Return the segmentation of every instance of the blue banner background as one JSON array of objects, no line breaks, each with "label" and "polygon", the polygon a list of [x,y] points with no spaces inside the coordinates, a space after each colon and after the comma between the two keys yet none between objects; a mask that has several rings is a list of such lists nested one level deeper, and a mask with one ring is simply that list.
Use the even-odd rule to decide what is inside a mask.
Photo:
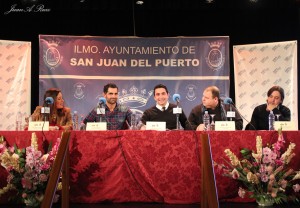
[{"label": "blue banner background", "polygon": [[203,90],[210,85],[215,85],[219,87],[221,92],[221,97],[228,97],[230,84],[229,75],[229,40],[228,36],[220,37],[185,37],[161,38],[115,37],[67,36],[51,35],[40,35],[40,69],[39,83],[40,103],[43,103],[44,91],[51,87],[57,87],[61,89],[65,100],[65,105],[85,116],[98,102],[100,96],[102,98],[103,86],[109,82],[116,83],[119,88],[119,101],[131,107],[132,110],[140,113],[155,104],[153,97],[153,87],[157,84],[162,83],[168,87],[170,95],[169,101],[173,103],[172,96],[175,92],[181,95],[180,104],[187,116],[193,107],[201,102]]}]

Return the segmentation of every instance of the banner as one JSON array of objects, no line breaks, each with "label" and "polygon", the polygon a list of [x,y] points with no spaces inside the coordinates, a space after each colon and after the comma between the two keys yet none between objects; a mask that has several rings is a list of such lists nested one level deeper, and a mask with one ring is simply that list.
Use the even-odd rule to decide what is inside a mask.
[{"label": "banner", "polygon": [[[267,96],[267,92],[272,86],[277,85],[281,86],[285,91],[285,96],[283,104],[291,109],[291,120],[296,123],[296,128],[298,128],[298,107],[297,66],[297,41],[286,41],[284,42],[279,42],[244,45],[233,46],[235,82],[235,90],[236,106],[243,116],[250,122],[253,110],[257,106],[266,102]],[[249,122],[244,122],[244,127],[245,125]]]},{"label": "banner", "polygon": [[169,102],[174,102],[171,97],[175,92],[181,95],[180,104],[188,117],[192,107],[201,102],[202,95],[204,88],[210,85],[216,85],[220,88],[222,96],[229,96],[229,37],[191,37],[157,38],[119,37],[68,36],[50,35],[40,35],[40,74],[39,81],[40,103],[43,103],[42,96],[49,87],[57,87],[61,89],[67,106],[79,112],[83,117],[98,104],[99,97],[103,96],[103,86],[110,82],[117,84],[119,91],[119,102],[126,104],[136,113],[141,113],[146,109],[154,105],[153,92],[154,86],[161,83],[168,87],[170,96]]},{"label": "banner", "polygon": [[31,102],[31,42],[27,42],[4,40],[0,40],[0,68],[1,72],[0,83],[0,94],[1,98],[0,103],[0,115],[1,121],[0,126],[0,130],[16,130],[16,121],[17,113],[21,111],[22,119],[22,127],[25,123],[25,117],[30,114]]}]

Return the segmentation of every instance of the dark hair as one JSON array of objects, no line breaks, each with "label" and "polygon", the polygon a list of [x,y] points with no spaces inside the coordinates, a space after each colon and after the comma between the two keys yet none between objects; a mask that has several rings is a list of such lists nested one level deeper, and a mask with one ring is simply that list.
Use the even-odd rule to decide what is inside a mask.
[{"label": "dark hair", "polygon": [[50,107],[50,118],[57,113],[57,115],[62,116],[64,115],[64,113],[63,109],[57,109],[56,106],[55,102],[59,93],[61,93],[61,90],[57,88],[50,88],[45,92],[44,97],[44,106],[46,106],[46,105],[45,101],[46,97],[52,97],[54,101],[54,102]]},{"label": "dark hair", "polygon": [[155,90],[159,88],[164,88],[165,89],[167,93],[169,93],[167,87],[166,86],[162,84],[159,84],[155,86],[154,89],[154,96],[155,94]]},{"label": "dark hair", "polygon": [[55,103],[58,94],[62,91],[61,90],[57,88],[50,88],[45,92],[44,97],[44,102],[47,96],[48,97],[52,97]]},{"label": "dark hair", "polygon": [[267,94],[268,98],[274,91],[278,91],[280,94],[282,102],[283,102],[284,98],[284,89],[282,87],[278,86],[274,86],[272,87],[268,90]]},{"label": "dark hair", "polygon": [[113,83],[109,83],[105,85],[103,89],[103,92],[106,94],[107,93],[109,88],[117,88],[118,89],[117,85]]}]

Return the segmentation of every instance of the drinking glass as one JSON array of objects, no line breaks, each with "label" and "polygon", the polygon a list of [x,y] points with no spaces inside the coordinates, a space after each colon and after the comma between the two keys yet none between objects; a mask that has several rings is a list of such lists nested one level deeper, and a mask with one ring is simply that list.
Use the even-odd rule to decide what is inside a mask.
[{"label": "drinking glass", "polygon": [[133,130],[137,130],[139,129],[139,125],[138,127],[140,120],[140,115],[138,114],[133,113],[131,116],[131,124],[130,129]]}]

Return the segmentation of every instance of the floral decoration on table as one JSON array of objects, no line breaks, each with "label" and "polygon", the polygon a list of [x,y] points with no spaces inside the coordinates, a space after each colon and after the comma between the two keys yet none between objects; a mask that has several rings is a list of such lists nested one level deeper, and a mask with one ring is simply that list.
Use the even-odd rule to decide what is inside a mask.
[{"label": "floral decoration on table", "polygon": [[[60,138],[58,138],[55,144],[52,149],[45,154],[38,150],[37,138],[35,134],[36,133],[32,133],[31,146],[22,149],[18,149],[16,145],[11,147],[7,145],[7,143],[4,139],[0,140],[0,156],[1,164],[8,172],[7,183],[6,187],[0,189],[0,196],[11,190],[16,192],[14,198],[20,202],[25,203],[26,206],[35,207],[40,207],[41,203],[43,199],[49,177],[52,165],[56,156],[60,142]],[[56,194],[54,200],[54,201],[58,201],[60,195]],[[61,190],[61,185],[59,182],[57,190]],[[51,144],[49,147],[51,148]]]},{"label": "floral decoration on table", "polygon": [[239,187],[238,194],[241,198],[247,197],[256,199],[259,205],[264,206],[272,205],[273,203],[280,204],[288,202],[300,203],[299,201],[300,187],[299,183],[300,175],[300,171],[295,171],[291,168],[289,168],[289,163],[295,155],[294,151],[296,146],[294,143],[290,143],[288,147],[285,151],[283,149],[285,141],[283,136],[281,130],[278,130],[278,139],[276,143],[272,144],[262,145],[262,138],[259,136],[256,137],[256,153],[255,151],[244,148],[240,151],[241,155],[242,155],[240,160],[230,149],[225,149],[225,153],[231,162],[225,159],[226,165],[214,163],[216,170],[225,176],[232,178],[241,182],[242,186]]}]

